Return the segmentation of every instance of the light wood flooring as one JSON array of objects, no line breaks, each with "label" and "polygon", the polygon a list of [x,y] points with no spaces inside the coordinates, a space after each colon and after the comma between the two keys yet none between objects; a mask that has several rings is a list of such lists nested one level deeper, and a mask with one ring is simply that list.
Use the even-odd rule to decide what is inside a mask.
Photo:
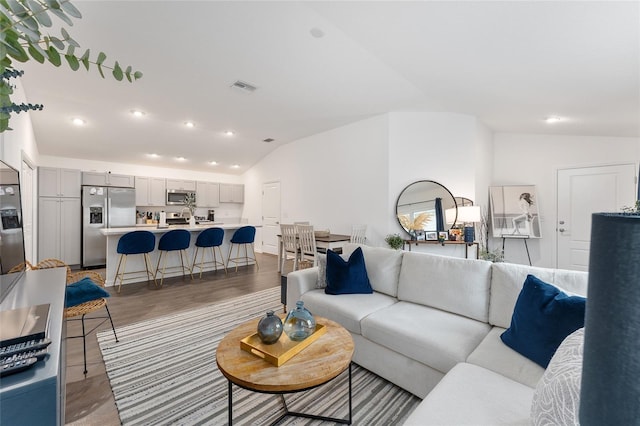
[{"label": "light wood flooring", "polygon": [[[173,313],[212,304],[216,302],[280,285],[280,274],[277,270],[277,256],[257,253],[259,269],[253,266],[229,269],[228,275],[221,271],[203,273],[202,279],[194,273],[194,279],[179,277],[165,279],[163,288],[155,288],[153,283],[136,283],[123,285],[121,293],[116,293],[115,288],[107,288],[113,296],[108,299],[108,305],[116,327]],[[96,331],[87,337],[87,363],[88,373],[85,378],[83,371],[82,338],[67,339],[66,400],[65,423],[76,425],[119,425],[120,422],[112,393],[96,338]],[[67,337],[81,334],[80,321],[67,323]],[[98,330],[111,329],[108,321],[100,326]]]}]

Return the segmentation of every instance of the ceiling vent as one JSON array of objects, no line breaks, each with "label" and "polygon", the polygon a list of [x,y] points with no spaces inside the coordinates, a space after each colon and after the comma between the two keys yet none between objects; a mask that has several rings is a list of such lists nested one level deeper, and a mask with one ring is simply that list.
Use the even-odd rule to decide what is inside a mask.
[{"label": "ceiling vent", "polygon": [[231,87],[234,88],[242,90],[250,93],[256,91],[257,87],[253,85],[246,82],[240,81],[242,80],[238,80],[232,84]]},{"label": "ceiling vent", "polygon": [[265,142],[269,143],[274,141],[276,139],[271,138],[267,138],[262,141]]}]

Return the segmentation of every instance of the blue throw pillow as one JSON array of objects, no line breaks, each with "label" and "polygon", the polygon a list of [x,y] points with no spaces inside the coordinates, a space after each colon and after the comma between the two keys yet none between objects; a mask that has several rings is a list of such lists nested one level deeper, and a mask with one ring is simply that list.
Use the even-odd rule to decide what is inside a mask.
[{"label": "blue throw pillow", "polygon": [[331,250],[327,251],[326,277],[327,285],[325,289],[325,293],[334,295],[343,294],[371,294],[373,291],[369,281],[365,266],[364,256],[361,248],[359,246],[351,255],[347,262],[339,255]]},{"label": "blue throw pillow", "polygon": [[70,284],[66,286],[66,290],[65,309],[74,306],[93,300],[110,297],[109,293],[101,287],[95,284],[90,278],[86,277],[75,283]]},{"label": "blue throw pillow", "polygon": [[578,296],[570,296],[551,284],[546,283],[533,275],[528,275],[516,302],[510,326],[501,336],[502,341],[511,348],[545,368],[546,368],[555,352],[564,339],[571,333],[584,326],[586,298]]}]

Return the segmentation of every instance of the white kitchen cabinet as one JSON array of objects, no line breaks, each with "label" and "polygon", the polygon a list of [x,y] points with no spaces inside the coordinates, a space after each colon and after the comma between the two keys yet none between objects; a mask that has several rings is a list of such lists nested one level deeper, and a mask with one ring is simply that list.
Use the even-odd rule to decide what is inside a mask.
[{"label": "white kitchen cabinet", "polygon": [[196,191],[196,182],[192,180],[167,179],[166,179],[166,190],[177,190]]},{"label": "white kitchen cabinet", "polygon": [[75,197],[79,198],[81,195],[81,170],[56,168],[40,167],[38,170],[38,184],[39,196],[58,197]]},{"label": "white kitchen cabinet", "polygon": [[135,178],[131,175],[114,174],[105,172],[82,172],[82,185],[103,186],[128,187],[135,187]]},{"label": "white kitchen cabinet", "polygon": [[213,182],[202,182],[198,181],[196,184],[196,199],[198,207],[219,207],[219,183]]},{"label": "white kitchen cabinet", "polygon": [[166,206],[166,180],[163,178],[145,177],[135,176],[136,202],[136,206]]},{"label": "white kitchen cabinet", "polygon": [[38,234],[39,260],[50,258],[60,259],[69,265],[79,265],[81,261],[81,198],[39,197],[39,227]]},{"label": "white kitchen cabinet", "polygon": [[220,202],[235,203],[244,203],[244,184],[236,184],[220,183],[219,200]]}]

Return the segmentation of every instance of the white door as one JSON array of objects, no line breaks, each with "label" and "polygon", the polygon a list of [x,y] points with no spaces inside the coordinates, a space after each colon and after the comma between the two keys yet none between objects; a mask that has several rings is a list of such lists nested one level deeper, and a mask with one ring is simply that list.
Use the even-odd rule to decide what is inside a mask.
[{"label": "white door", "polygon": [[22,160],[21,171],[21,188],[22,210],[23,232],[24,241],[25,259],[31,262],[37,261],[33,249],[34,245],[33,220],[33,201],[34,193],[33,189],[34,185],[34,177],[33,168],[26,162]]},{"label": "white door", "polygon": [[620,212],[622,207],[634,205],[636,197],[636,166],[631,163],[622,165],[590,167],[558,170],[557,193],[558,198],[557,233],[557,267],[563,269],[579,270],[588,271],[591,224],[591,214],[597,212]]},{"label": "white door", "polygon": [[280,192],[280,182],[271,182],[263,184],[262,192],[262,209],[263,213],[262,224],[262,249],[263,253],[278,254],[278,245],[277,236],[281,228],[279,228],[281,211],[280,204],[281,197]]}]

